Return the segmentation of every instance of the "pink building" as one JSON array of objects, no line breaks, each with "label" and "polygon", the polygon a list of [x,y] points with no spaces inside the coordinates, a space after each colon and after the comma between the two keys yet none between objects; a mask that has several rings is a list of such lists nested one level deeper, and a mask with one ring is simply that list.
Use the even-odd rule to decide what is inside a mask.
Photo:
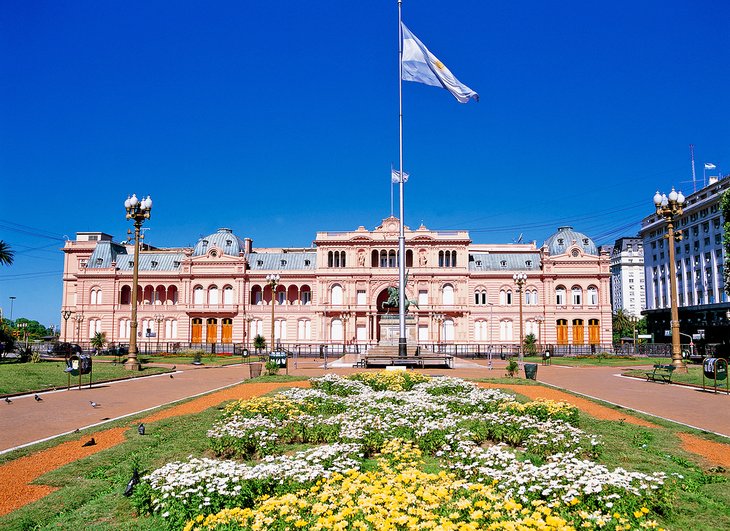
[{"label": "pink building", "polygon": [[[311,248],[255,248],[250,238],[241,239],[226,227],[198,241],[194,248],[154,248],[145,245],[140,255],[138,299],[139,347],[147,343],[249,344],[256,334],[271,338],[271,304],[274,299],[274,337],[283,344],[309,344],[350,341],[375,345],[381,340],[379,324],[388,287],[398,284],[398,219],[390,217],[371,231],[362,226],[351,232],[318,232]],[[523,335],[534,334],[539,343],[557,345],[586,345],[611,343],[610,259],[587,236],[563,226],[540,247],[533,244],[473,244],[467,231],[434,231],[422,226],[415,230],[406,229],[407,298],[418,303],[409,307],[414,329],[409,333],[421,344],[438,343],[518,345],[520,336],[520,297],[512,275],[518,272],[528,274],[522,295]],[[111,343],[129,342],[134,245],[113,242],[110,234],[83,232],[65,246],[63,309],[68,317],[62,324],[62,339],[84,343],[97,332],[103,332]],[[265,276],[271,273],[280,274],[280,281],[273,294]]]}]

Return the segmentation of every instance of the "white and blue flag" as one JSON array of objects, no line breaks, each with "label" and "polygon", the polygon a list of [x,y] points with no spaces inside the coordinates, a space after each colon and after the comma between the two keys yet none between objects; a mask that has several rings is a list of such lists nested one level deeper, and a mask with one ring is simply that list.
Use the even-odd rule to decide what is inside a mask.
[{"label": "white and blue flag", "polygon": [[478,101],[479,97],[477,93],[456,79],[446,66],[428,50],[418,38],[401,22],[402,34],[402,80],[417,82],[433,86],[445,88],[461,103],[466,103],[472,98]]}]

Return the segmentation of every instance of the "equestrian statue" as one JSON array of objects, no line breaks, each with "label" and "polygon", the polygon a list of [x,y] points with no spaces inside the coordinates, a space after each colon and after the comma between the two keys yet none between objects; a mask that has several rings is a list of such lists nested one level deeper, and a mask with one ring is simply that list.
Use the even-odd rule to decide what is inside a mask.
[{"label": "equestrian statue", "polygon": [[[390,311],[390,309],[398,308],[399,304],[399,288],[396,286],[391,286],[387,288],[388,294],[388,299],[382,303],[382,308]],[[419,308],[417,300],[408,300],[406,297],[404,310],[407,314],[410,305],[413,304],[417,308]],[[408,279],[408,273],[406,273],[404,284],[407,287]]]}]

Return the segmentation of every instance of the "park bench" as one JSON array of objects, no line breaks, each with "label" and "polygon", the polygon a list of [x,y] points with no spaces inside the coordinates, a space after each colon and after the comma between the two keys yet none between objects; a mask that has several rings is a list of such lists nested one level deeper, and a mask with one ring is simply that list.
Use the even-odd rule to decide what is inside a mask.
[{"label": "park bench", "polygon": [[662,381],[666,383],[671,383],[671,378],[672,374],[675,369],[674,365],[668,365],[655,364],[653,367],[653,371],[645,373],[648,381]]}]

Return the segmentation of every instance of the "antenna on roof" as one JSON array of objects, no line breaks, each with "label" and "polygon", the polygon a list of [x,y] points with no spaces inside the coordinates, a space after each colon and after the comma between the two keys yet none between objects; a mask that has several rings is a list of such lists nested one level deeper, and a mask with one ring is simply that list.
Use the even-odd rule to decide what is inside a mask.
[{"label": "antenna on roof", "polygon": [[697,192],[696,185],[696,174],[695,169],[694,150],[694,146],[695,145],[691,144],[689,145],[690,149],[692,172],[693,192]]},{"label": "antenna on roof", "polygon": [[517,238],[513,240],[513,243],[520,244],[518,243],[522,243],[523,239],[523,233],[520,233]]}]

